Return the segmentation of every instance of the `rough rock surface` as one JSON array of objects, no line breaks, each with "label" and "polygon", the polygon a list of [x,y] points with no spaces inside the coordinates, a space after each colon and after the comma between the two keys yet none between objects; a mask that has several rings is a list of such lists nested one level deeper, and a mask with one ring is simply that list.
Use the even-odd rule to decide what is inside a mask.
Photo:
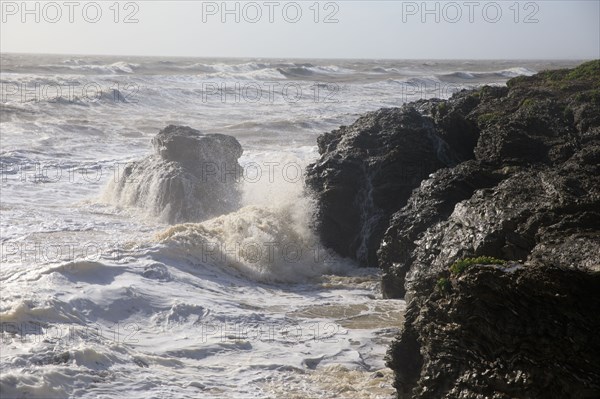
[{"label": "rough rock surface", "polygon": [[[354,256],[356,237],[365,232],[360,206],[368,179],[361,168],[398,170],[415,147],[417,160],[432,167],[411,177],[415,190],[410,194],[394,192],[374,208],[378,210],[377,227],[362,240],[369,242],[369,264],[377,263],[383,270],[382,286],[385,297],[407,299],[407,311],[403,328],[388,354],[388,364],[395,372],[398,398],[600,398],[600,316],[600,66],[600,61],[592,61],[572,70],[556,70],[510,80],[506,87],[490,87],[460,92],[447,101],[435,100],[421,101],[396,109],[367,114],[362,122],[321,137],[319,144],[322,157],[309,172],[308,184],[313,187],[321,207],[316,222],[324,242],[343,255]],[[390,141],[390,129],[380,128],[379,119],[392,113],[398,121],[412,114],[427,130],[407,141],[406,124],[400,124]],[[449,272],[449,267],[457,261],[482,255],[506,261],[505,266],[475,265],[458,274]],[[444,144],[444,158],[434,151],[423,151],[426,136]],[[383,188],[405,183],[389,173]],[[374,261],[371,252],[377,241],[381,244]],[[372,192],[379,190],[379,184],[372,184]],[[397,158],[386,155],[401,151]],[[371,156],[370,148],[376,148],[376,156]]]},{"label": "rough rock surface", "polygon": [[123,170],[117,181],[109,186],[107,194],[110,200],[119,205],[140,207],[169,223],[197,222],[236,210],[239,206],[240,194],[238,190],[238,183],[243,172],[238,160],[244,150],[234,137],[220,134],[204,134],[190,127],[170,125],[158,133],[152,140],[155,153],[141,160],[130,163]]},{"label": "rough rock surface", "polygon": [[[467,113],[462,111],[453,117],[456,98],[430,106],[430,116],[438,123],[450,117],[457,125],[462,117],[479,129],[474,159],[450,169],[440,170],[422,182],[403,208],[393,215],[379,251],[379,261],[385,272],[382,285],[387,297],[405,297],[408,303],[403,330],[388,352],[388,364],[395,372],[398,398],[600,398],[600,347],[598,310],[600,305],[600,62],[591,62],[574,70],[552,71],[509,81],[508,88],[486,88],[457,96],[460,102],[468,95],[478,103]],[[458,276],[448,271],[449,266],[462,258],[488,256],[508,261],[505,266],[473,265]]]},{"label": "rough rock surface", "polygon": [[[404,207],[393,215],[379,250],[379,263],[384,271],[383,283],[384,293],[389,297],[403,297],[412,279],[423,273],[438,273],[459,258],[486,255],[502,259],[568,267],[588,267],[599,262],[596,241],[600,222],[600,62],[591,62],[573,71],[552,71],[511,80],[506,88],[483,88],[474,92],[463,92],[448,101],[430,105],[429,112],[435,123],[461,125],[457,120],[466,119],[462,125],[477,126],[479,138],[474,149],[475,158],[454,168],[441,170],[422,182]],[[577,255],[557,250],[556,243],[585,242]],[[459,104],[477,103],[467,109]],[[474,135],[469,129],[467,139]]]},{"label": "rough rock surface", "polygon": [[437,289],[436,278],[432,276],[420,280],[414,288],[424,292],[408,307],[403,330],[388,352],[388,366],[394,370],[399,398],[413,398],[430,399],[451,398],[530,399],[534,398],[589,399],[600,397],[600,340],[597,333],[600,326],[600,274],[577,270],[543,266],[526,267],[521,265],[491,266],[478,265],[469,269],[458,277],[451,277],[447,289]]},{"label": "rough rock surface", "polygon": [[323,244],[333,249],[343,256],[358,260],[363,265],[376,266],[376,253],[382,236],[387,226],[390,215],[405,204],[413,189],[432,172],[445,166],[455,165],[460,159],[458,153],[445,142],[437,131],[431,119],[423,116],[412,106],[400,109],[384,109],[364,115],[349,127],[343,126],[318,138],[318,144],[321,157],[316,163],[307,168],[307,184],[316,196],[319,203],[317,226]]}]

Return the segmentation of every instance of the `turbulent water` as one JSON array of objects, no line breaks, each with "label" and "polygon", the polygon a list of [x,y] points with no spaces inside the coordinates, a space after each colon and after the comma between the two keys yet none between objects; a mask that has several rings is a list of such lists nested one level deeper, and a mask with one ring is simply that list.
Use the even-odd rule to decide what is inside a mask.
[{"label": "turbulent water", "polygon": [[[2,342],[0,387],[3,398],[198,398],[382,398],[393,397],[392,378],[383,361],[385,349],[401,323],[404,301],[381,300],[376,270],[362,269],[322,248],[311,229],[312,201],[304,195],[302,169],[317,157],[316,138],[321,133],[352,122],[361,113],[421,98],[447,97],[457,90],[485,84],[503,84],[508,78],[577,63],[547,62],[183,59],[29,55],[2,54],[1,61],[1,212],[2,266],[0,270]],[[235,136],[243,146],[242,203],[238,210],[200,223],[169,225],[142,204],[122,203],[111,190],[127,162],[151,154],[150,138],[169,124],[190,126],[206,133],[221,133]]]}]

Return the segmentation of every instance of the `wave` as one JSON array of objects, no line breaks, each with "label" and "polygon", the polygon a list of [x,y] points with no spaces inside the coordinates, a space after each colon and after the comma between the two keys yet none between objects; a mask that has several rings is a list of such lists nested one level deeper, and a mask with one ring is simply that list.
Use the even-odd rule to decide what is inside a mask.
[{"label": "wave", "polygon": [[141,64],[124,61],[119,61],[108,63],[95,62],[91,60],[66,60],[61,63],[57,64],[21,65],[10,65],[3,68],[3,74],[9,73],[10,74],[36,73],[78,75],[76,74],[91,75],[130,75],[147,69]]},{"label": "wave", "polygon": [[51,323],[82,323],[83,315],[73,313],[73,309],[66,303],[55,299],[47,299],[42,302],[31,299],[28,299],[17,302],[8,310],[0,312],[0,319],[2,323],[13,324],[37,323],[42,326]]},{"label": "wave", "polygon": [[[130,63],[124,61],[120,61],[109,64],[88,64],[83,62],[83,60],[67,60],[62,64],[73,71],[93,71],[102,74],[133,74],[140,66],[140,64]],[[47,66],[52,68],[61,66],[49,65]]]},{"label": "wave", "polygon": [[114,281],[115,277],[125,272],[126,268],[111,267],[99,262],[83,260],[76,260],[78,261],[68,262],[59,266],[52,267],[40,274],[44,275],[45,274],[58,273],[68,280],[75,283],[82,282],[86,282],[90,284],[108,284]]},{"label": "wave", "polygon": [[305,282],[320,276],[328,269],[327,264],[328,253],[318,245],[318,241],[309,230],[297,222],[289,211],[257,206],[247,206],[235,212],[204,222],[175,225],[157,235],[157,240],[165,246],[165,251],[178,255],[184,254],[191,255],[200,263],[207,263],[224,268],[233,268],[244,276],[257,281],[290,283]]},{"label": "wave", "polygon": [[277,119],[265,121],[248,120],[230,125],[227,125],[227,128],[233,131],[239,130],[240,131],[249,131],[258,132],[264,135],[268,134],[270,132],[285,132],[301,129],[304,131],[309,131],[318,128],[320,121],[318,120],[307,120],[298,116],[297,118],[281,119]]},{"label": "wave", "polygon": [[[456,72],[450,73],[449,74],[443,75],[441,76],[454,77],[462,79],[472,79],[476,77],[476,75],[475,73],[460,71]],[[488,73],[485,73],[485,75],[488,75]]]},{"label": "wave", "polygon": [[277,69],[259,69],[255,70],[241,72],[231,72],[217,71],[213,73],[209,73],[203,76],[209,79],[230,80],[253,80],[258,81],[281,80],[287,78]]},{"label": "wave", "polygon": [[349,75],[357,72],[353,70],[335,65],[316,66],[310,63],[266,63],[251,62],[239,64],[196,64],[180,67],[186,69],[208,73],[209,77],[252,79],[261,80],[288,78],[286,79],[300,79],[317,76],[334,76]]},{"label": "wave", "polygon": [[[64,398],[69,396],[64,387],[60,385],[60,382],[66,380],[65,376],[58,372],[50,373],[44,373],[46,378],[42,378],[32,375],[24,375],[23,372],[5,372],[0,378],[0,389],[3,393],[3,397],[8,398],[22,398],[25,391],[27,394],[26,398],[35,399]],[[49,378],[49,374],[56,376],[56,378]]]},{"label": "wave", "polygon": [[396,74],[411,75],[416,75],[423,72],[416,69],[411,69],[407,67],[403,68],[393,67],[387,67],[377,66],[379,67],[374,67],[370,69],[370,72],[380,74],[391,74],[398,75]]},{"label": "wave", "polygon": [[253,163],[258,165],[266,159],[278,165],[272,171],[265,169],[259,179],[247,177],[242,184],[242,207],[237,210],[200,223],[189,223],[175,225],[158,234],[155,239],[162,245],[161,251],[177,257],[191,255],[196,263],[212,265],[227,272],[238,274],[247,279],[268,283],[298,283],[319,279],[325,272],[343,269],[341,261],[320,245],[318,238],[308,223],[315,208],[313,200],[305,195],[302,179],[292,180],[292,168],[287,169],[289,174],[283,174],[284,166],[294,165],[302,170],[314,156],[314,147],[299,148],[295,154],[266,151],[247,154],[241,163]]},{"label": "wave", "polygon": [[531,76],[537,73],[536,71],[527,68],[521,67],[513,67],[515,68],[510,68],[500,71],[499,74],[505,77],[530,76]]},{"label": "wave", "polygon": [[287,78],[295,78],[318,77],[316,76],[327,77],[343,76],[345,75],[349,76],[356,73],[355,70],[334,65],[322,66],[315,66],[311,64],[305,64],[301,65],[295,64],[292,66],[278,67],[277,69],[281,74]]},{"label": "wave", "polygon": [[502,79],[511,78],[519,76],[533,76],[536,72],[527,68],[521,67],[515,67],[501,70],[486,72],[457,71],[438,75],[441,79],[447,80],[453,78],[461,80],[471,80],[478,79],[482,80],[487,79]]},{"label": "wave", "polygon": [[181,75],[181,78],[199,76],[205,79],[280,80],[320,80],[329,79],[333,80],[364,79],[398,79],[398,77],[420,77],[424,74],[432,74],[443,81],[502,80],[518,76],[529,76],[535,74],[534,70],[524,67],[514,67],[497,70],[487,71],[451,70],[447,72],[439,72],[433,70],[438,64],[427,63],[416,65],[387,65],[365,66],[344,63],[320,65],[314,63],[300,62],[272,62],[251,61],[235,63],[220,62],[212,63],[204,61],[189,61],[179,62],[163,60],[133,63],[122,60],[109,63],[104,63],[95,60],[75,59],[64,60],[61,64],[50,64],[38,66],[44,71],[58,73],[70,73],[112,75]]},{"label": "wave", "polygon": [[377,82],[369,86],[375,87],[379,87],[383,89],[387,89],[387,86],[391,84],[400,86],[404,88],[407,92],[421,90],[434,90],[440,88],[443,82],[438,78],[434,76],[425,76],[421,77],[415,77],[404,79],[388,79],[384,82]]}]

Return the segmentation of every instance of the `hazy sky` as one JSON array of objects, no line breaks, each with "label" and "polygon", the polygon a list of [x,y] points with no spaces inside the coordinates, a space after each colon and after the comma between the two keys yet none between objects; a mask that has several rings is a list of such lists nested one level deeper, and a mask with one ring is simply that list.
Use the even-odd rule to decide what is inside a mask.
[{"label": "hazy sky", "polygon": [[415,1],[246,1],[233,2],[183,1],[121,1],[115,5],[115,1],[28,1],[24,8],[22,1],[1,0],[0,51],[6,52],[181,56],[313,58],[514,59],[600,58],[600,0],[574,1]]}]

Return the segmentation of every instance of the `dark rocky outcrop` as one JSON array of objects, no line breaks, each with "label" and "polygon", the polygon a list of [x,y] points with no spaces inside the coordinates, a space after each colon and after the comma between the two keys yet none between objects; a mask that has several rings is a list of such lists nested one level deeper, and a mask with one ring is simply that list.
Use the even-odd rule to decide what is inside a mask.
[{"label": "dark rocky outcrop", "polygon": [[237,162],[243,151],[241,145],[234,137],[220,134],[204,134],[190,127],[170,125],[158,133],[152,140],[155,153],[141,160],[130,163],[124,168],[117,181],[109,185],[106,196],[111,201],[119,205],[139,207],[169,223],[196,222],[230,212],[238,209],[240,196],[238,185],[244,169]]},{"label": "dark rocky outcrop", "polygon": [[458,277],[450,277],[446,288],[441,289],[434,276],[421,279],[414,287],[423,293],[408,307],[403,330],[388,352],[388,364],[395,372],[398,397],[427,399],[456,398],[530,399],[535,398],[587,399],[598,398],[600,394],[600,341],[597,337],[600,326],[598,311],[600,307],[600,274],[554,267],[538,266],[525,267],[521,265],[487,266],[474,266]]},{"label": "dark rocky outcrop", "polygon": [[429,227],[448,218],[453,212],[456,204],[471,197],[477,188],[494,187],[504,176],[502,172],[473,160],[463,163],[452,169],[441,169],[423,182],[410,198],[407,205],[392,216],[390,226],[386,232],[379,251],[380,264],[384,269],[384,275],[382,281],[382,289],[385,296],[393,298],[403,298],[405,293],[405,276],[414,258],[414,254],[419,245],[417,240]]},{"label": "dark rocky outcrop", "polygon": [[405,204],[413,189],[432,172],[443,167],[457,164],[460,160],[459,152],[449,146],[441,137],[431,119],[423,116],[413,106],[400,109],[385,109],[366,114],[349,127],[345,126],[319,137],[318,144],[321,158],[307,169],[307,184],[317,196],[319,203],[317,226],[322,242],[343,256],[356,259],[363,265],[376,266],[376,253],[391,214]]},{"label": "dark rocky outcrop", "polygon": [[[508,260],[571,267],[575,262],[569,257],[557,258],[556,246],[548,242],[585,240],[598,229],[593,222],[579,223],[572,220],[597,220],[600,207],[600,94],[600,63],[592,62],[572,71],[551,71],[509,81],[507,88],[485,88],[472,92],[463,92],[448,101],[431,104],[429,112],[435,123],[447,124],[448,119],[458,126],[477,126],[479,139],[474,149],[475,158],[454,168],[441,170],[422,182],[404,207],[393,215],[379,250],[379,264],[384,269],[383,288],[387,297],[402,297],[411,280],[405,281],[406,274],[437,273],[461,257],[487,255]],[[586,266],[599,260],[594,251],[585,251],[587,258],[578,256]],[[471,107],[460,106],[469,96],[476,105]],[[559,240],[557,226],[569,225],[572,229],[562,229]],[[473,136],[472,131],[467,129],[467,140]],[[588,74],[576,75],[591,68]]]},{"label": "dark rocky outcrop", "polygon": [[[402,332],[389,351],[388,364],[395,372],[399,398],[600,398],[600,339],[598,335],[600,295],[600,61],[592,61],[572,70],[556,70],[510,80],[506,87],[490,87],[460,92],[447,101],[436,100],[420,101],[396,110],[382,110],[399,118],[418,112],[431,135],[421,134],[416,141],[433,135],[442,142],[451,162],[443,163],[437,153],[416,151],[420,160],[434,166],[414,179],[415,189],[409,196],[397,195],[388,199],[389,208],[379,207],[378,227],[386,230],[366,238],[370,243],[381,242],[375,261],[383,270],[382,286],[385,297],[407,299],[407,310]],[[400,168],[403,158],[370,157],[360,138],[368,134],[370,146],[378,148],[378,154],[394,153],[394,147],[385,148],[388,131],[377,132],[379,113],[366,114],[372,130],[362,129],[359,123],[322,139],[321,158],[309,172],[309,181],[321,206],[317,224],[325,244],[350,257],[353,251],[338,249],[354,241],[362,223],[357,208],[365,174],[353,173],[366,163],[375,171],[384,158],[388,169]],[[451,265],[479,256],[503,259],[504,265],[474,264],[461,273],[448,271]],[[403,143],[404,130],[398,127],[394,143]],[[391,176],[387,186],[399,184]]]},{"label": "dark rocky outcrop", "polygon": [[[440,170],[421,183],[403,208],[393,215],[379,252],[379,262],[384,269],[383,288],[388,297],[406,297],[408,303],[403,330],[388,352],[388,364],[395,372],[399,398],[600,398],[600,340],[598,336],[600,295],[600,90],[600,62],[593,62],[571,71],[552,71],[510,81],[505,90],[486,88],[465,95],[478,99],[478,106],[451,118],[456,122],[463,118],[477,125],[479,132],[474,159],[451,169]],[[508,261],[505,266],[473,265],[460,275],[448,272],[449,266],[463,258],[489,256]],[[452,113],[454,98],[436,106]],[[431,112],[433,120],[440,120],[440,112]]]}]

